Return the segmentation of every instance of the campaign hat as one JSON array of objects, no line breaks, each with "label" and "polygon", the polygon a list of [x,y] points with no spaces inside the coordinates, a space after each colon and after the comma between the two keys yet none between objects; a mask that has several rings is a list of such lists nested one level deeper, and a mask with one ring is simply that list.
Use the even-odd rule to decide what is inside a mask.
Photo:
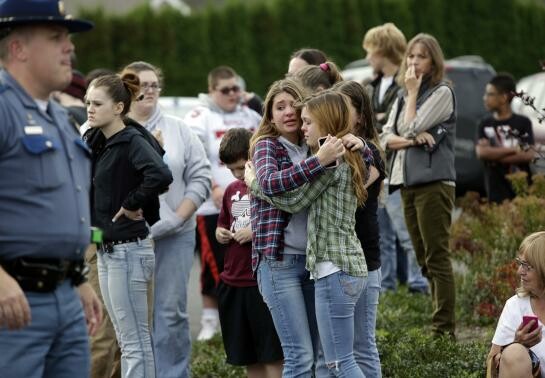
[{"label": "campaign hat", "polygon": [[60,25],[66,27],[70,33],[83,32],[93,28],[94,24],[88,20],[75,19],[72,15],[66,14],[64,2],[57,0],[0,0],[0,29],[8,30],[21,25],[44,24],[49,24]]}]

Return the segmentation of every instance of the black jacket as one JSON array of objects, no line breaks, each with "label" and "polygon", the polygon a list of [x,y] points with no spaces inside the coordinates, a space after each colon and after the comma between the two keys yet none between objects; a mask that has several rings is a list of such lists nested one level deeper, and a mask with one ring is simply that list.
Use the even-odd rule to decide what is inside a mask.
[{"label": "black jacket", "polygon": [[[150,225],[159,220],[159,208],[158,195],[167,190],[173,179],[169,169],[158,152],[156,142],[143,127],[132,120],[128,120],[126,128],[106,140],[98,129],[91,130],[84,136],[93,152],[93,191],[91,200],[93,225],[102,229],[104,233],[103,240],[124,240],[136,237],[145,238],[148,233],[146,222]],[[121,207],[131,210],[143,209],[145,221],[133,221],[123,216],[113,224],[111,220]]]}]

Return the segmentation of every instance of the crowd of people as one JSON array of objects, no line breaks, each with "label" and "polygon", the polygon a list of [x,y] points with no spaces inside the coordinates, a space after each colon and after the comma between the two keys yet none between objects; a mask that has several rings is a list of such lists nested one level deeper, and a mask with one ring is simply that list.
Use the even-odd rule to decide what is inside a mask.
[{"label": "crowd of people", "polygon": [[[344,81],[337,65],[318,49],[299,49],[289,59],[286,76],[271,84],[264,100],[245,92],[243,80],[232,67],[219,66],[208,72],[208,92],[198,95],[202,103],[181,119],[164,113],[157,101],[166,83],[160,68],[146,61],[131,62],[118,73],[102,69],[85,76],[71,69],[75,49],[69,34],[91,30],[93,23],[66,15],[59,0],[0,0],[0,116],[4,121],[0,131],[0,352],[0,375],[8,377],[190,377],[191,342],[188,314],[188,281],[196,249],[200,255],[203,310],[198,340],[207,341],[220,331],[228,364],[245,366],[248,377],[382,377],[375,333],[379,293],[397,288],[396,253],[406,255],[409,292],[432,297],[432,335],[455,339],[455,291],[449,239],[455,191],[454,151],[456,124],[456,96],[445,75],[441,44],[432,35],[421,33],[408,40],[392,22],[368,30],[361,44],[376,75],[370,83]],[[516,295],[507,301],[496,330],[488,360],[491,376],[538,376],[545,367],[541,328],[545,315],[545,233],[537,232],[524,239],[516,259],[522,283]],[[486,87],[484,102],[491,115],[476,128],[476,154],[484,161],[487,198],[498,203],[515,195],[505,174],[520,170],[528,172],[534,153],[523,147],[534,144],[530,121],[511,112],[515,81],[509,74],[497,74]]]}]

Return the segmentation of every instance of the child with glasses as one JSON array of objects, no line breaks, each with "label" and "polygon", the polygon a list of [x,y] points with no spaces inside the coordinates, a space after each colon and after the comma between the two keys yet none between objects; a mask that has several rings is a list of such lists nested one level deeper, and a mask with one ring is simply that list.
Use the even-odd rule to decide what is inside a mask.
[{"label": "child with glasses", "polygon": [[241,92],[237,73],[231,67],[221,66],[213,69],[208,76],[208,94],[200,94],[199,98],[202,104],[188,113],[184,120],[199,137],[205,148],[206,154],[211,164],[212,180],[212,192],[209,198],[197,209],[197,241],[201,255],[201,281],[203,301],[202,329],[196,340],[209,340],[219,329],[219,323],[216,294],[216,289],[220,279],[219,275],[223,270],[223,258],[225,251],[225,247],[216,241],[215,234],[216,227],[225,189],[234,179],[231,173],[221,161],[219,157],[219,147],[223,136],[229,129],[240,127],[253,132],[257,127],[261,118],[259,114],[245,106],[240,105]]},{"label": "child with glasses", "polygon": [[515,260],[517,264],[517,273],[520,277],[520,284],[516,295],[507,300],[499,320],[488,357],[488,377],[541,377],[545,371],[545,344],[542,340],[542,328],[545,317],[545,230],[528,235],[522,242]]}]

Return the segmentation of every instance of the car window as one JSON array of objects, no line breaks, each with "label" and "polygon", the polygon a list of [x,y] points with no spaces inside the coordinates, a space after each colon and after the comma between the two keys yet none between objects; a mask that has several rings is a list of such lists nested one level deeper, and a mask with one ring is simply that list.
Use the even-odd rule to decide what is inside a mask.
[{"label": "car window", "polygon": [[474,140],[477,124],[486,114],[483,102],[483,97],[486,85],[493,75],[493,73],[487,70],[472,68],[451,68],[447,70],[447,78],[451,80],[456,97],[457,103],[458,125],[457,136],[459,137]]}]

